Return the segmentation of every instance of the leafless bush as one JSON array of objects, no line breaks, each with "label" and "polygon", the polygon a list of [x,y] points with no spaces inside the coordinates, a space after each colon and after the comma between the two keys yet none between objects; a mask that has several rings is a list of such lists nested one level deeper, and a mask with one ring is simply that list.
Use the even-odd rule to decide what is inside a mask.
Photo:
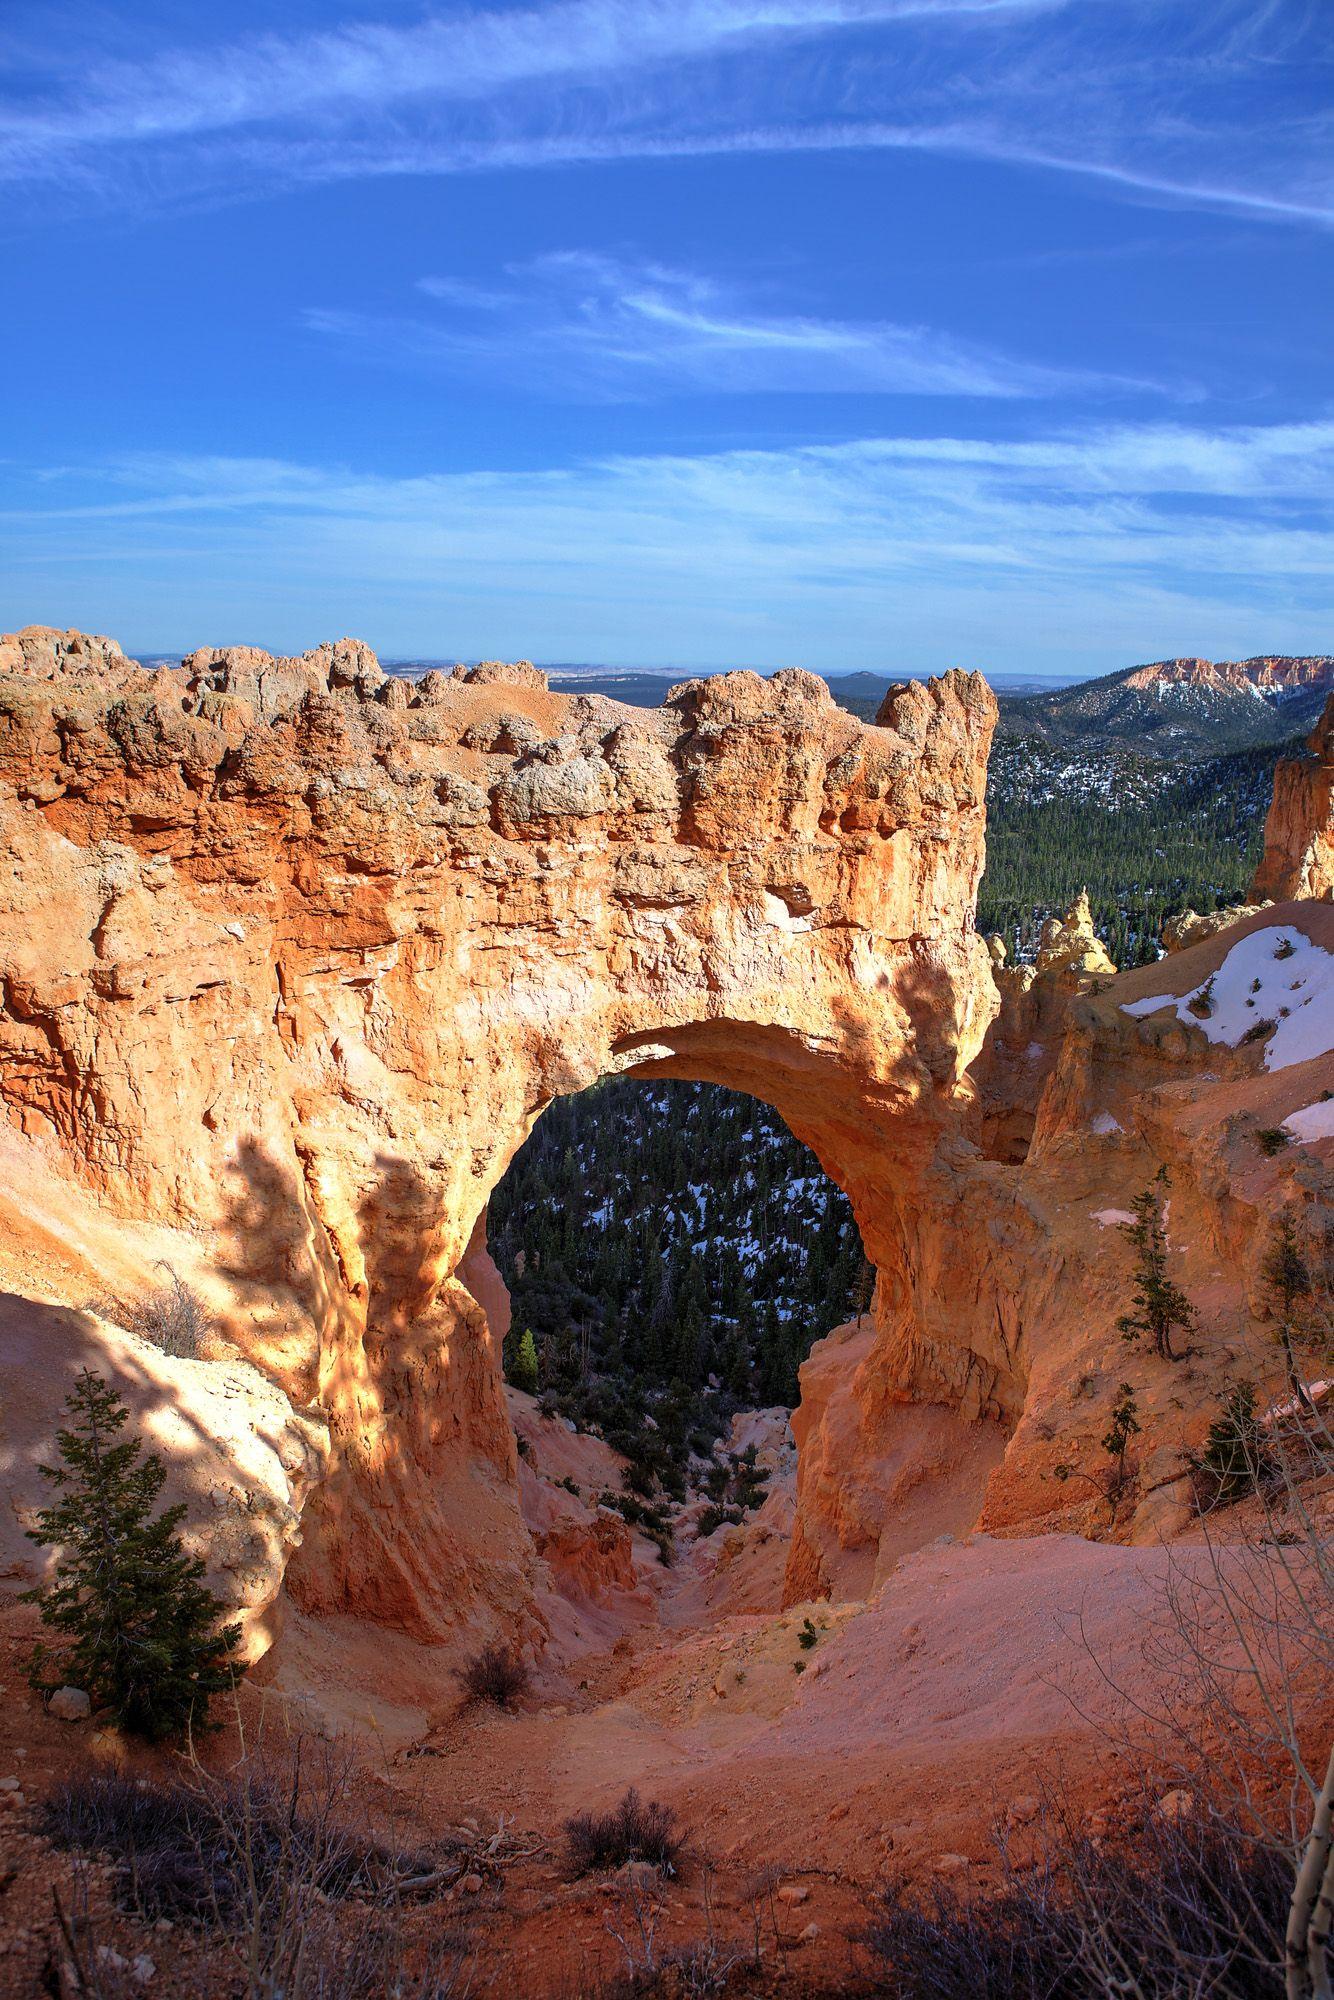
[{"label": "leafless bush", "polygon": [[917,1897],[901,1882],[890,1886],[865,1940],[881,1971],[874,1990],[902,2000],[1119,2000],[1124,1994],[1164,2000],[1271,2000],[1292,1881],[1286,1858],[1200,1805],[1168,1816],[1150,1809],[1113,1839],[1093,1839],[1069,1810],[1052,1809],[1037,1864],[1021,1872],[1003,1846],[1000,1893],[983,1898],[942,1884]]},{"label": "leafless bush", "polygon": [[630,1862],[643,1862],[666,1873],[674,1873],[685,1847],[685,1836],[672,1809],[656,1801],[643,1802],[632,1787],[615,1807],[601,1814],[579,1814],[564,1822],[568,1865],[575,1876],[612,1871]]},{"label": "leafless bush", "polygon": [[417,1923],[413,1913],[452,1884],[462,1869],[457,1856],[383,1841],[368,1833],[354,1790],[351,1762],[333,1746],[298,1743],[281,1762],[245,1756],[234,1773],[222,1779],[187,1764],[186,1775],[164,1782],[90,1773],[66,1779],[43,1803],[41,1826],[56,1845],[106,1856],[112,1865],[111,1891],[122,1909],[145,1920],[166,1916],[189,1925],[234,1959],[244,2000],[436,2000],[466,1990],[464,1949],[424,1909]]},{"label": "leafless bush", "polygon": [[[620,1888],[620,1908],[604,1912],[604,1927],[619,1946],[625,1964],[618,1975],[598,1988],[595,2000],[707,2000],[727,1992],[737,1971],[746,1963],[747,1955],[741,1946],[720,1941],[715,1928],[710,1876],[706,1867],[704,1881],[705,1934],[687,1946],[661,1947],[656,1933],[663,1906],[661,1883],[655,1887],[632,1875]],[[758,1951],[753,1964],[759,1970]]]},{"label": "leafless bush", "polygon": [[1289,2000],[1331,2000],[1330,1922],[1334,1915],[1334,1558],[1328,1526],[1334,1445],[1327,1418],[1303,1390],[1258,1419],[1263,1472],[1242,1504],[1201,1520],[1202,1540],[1171,1547],[1160,1618],[1150,1623],[1144,1649],[1150,1699],[1116,1687],[1132,1716],[1128,1731],[1206,1805],[1221,1834],[1250,1844],[1263,1871],[1277,1866],[1287,1883],[1287,1919],[1270,1925],[1271,1985],[1283,1978]]},{"label": "leafless bush", "polygon": [[516,1651],[503,1644],[489,1644],[455,1673],[470,1700],[512,1709],[529,1688],[532,1670]]},{"label": "leafless bush", "polygon": [[106,1314],[171,1357],[199,1360],[215,1328],[213,1320],[200,1298],[170,1266],[163,1265],[168,1281],[156,1291],[147,1295],[126,1311],[113,1309]]}]

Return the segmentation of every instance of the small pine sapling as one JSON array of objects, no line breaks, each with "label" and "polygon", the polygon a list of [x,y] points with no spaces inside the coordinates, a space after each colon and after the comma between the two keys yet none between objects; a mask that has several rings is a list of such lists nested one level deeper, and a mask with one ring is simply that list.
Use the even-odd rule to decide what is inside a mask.
[{"label": "small pine sapling", "polygon": [[1270,1468],[1271,1461],[1264,1432],[1256,1411],[1255,1389],[1248,1381],[1236,1384],[1225,1399],[1223,1410],[1211,1426],[1195,1469],[1207,1488],[1209,1506],[1228,1506],[1255,1491]]},{"label": "small pine sapling", "polygon": [[1121,1383],[1112,1411],[1110,1425],[1102,1440],[1102,1446],[1112,1460],[1112,1469],[1108,1489],[1108,1499],[1113,1518],[1127,1483],[1127,1453],[1131,1438],[1142,1431],[1137,1416],[1137,1404],[1131,1384]]},{"label": "small pine sapling", "polygon": [[1134,1221],[1118,1225],[1137,1252],[1134,1312],[1121,1315],[1116,1323],[1125,1340],[1148,1339],[1161,1359],[1180,1360],[1172,1345],[1173,1330],[1187,1331],[1195,1325],[1195,1312],[1183,1290],[1170,1279],[1167,1270],[1167,1243],[1159,1190],[1169,1185],[1165,1167],[1160,1169],[1153,1183],[1133,1202]]},{"label": "small pine sapling", "polygon": [[[210,1698],[235,1684],[240,1626],[220,1624],[223,1607],[204,1583],[205,1564],[187,1553],[176,1532],[186,1510],[182,1502],[152,1516],[167,1470],[157,1454],[144,1454],[138,1439],[120,1437],[130,1414],[108,1383],[84,1368],[66,1404],[69,1426],[58,1433],[59,1466],[40,1468],[60,1496],[38,1515],[29,1539],[57,1551],[52,1582],[25,1594],[40,1607],[42,1621],[67,1642],[56,1658],[39,1646],[32,1668],[33,1685],[46,1692],[63,1681],[80,1687],[125,1730],[155,1741],[206,1726]],[[60,1682],[47,1678],[48,1663],[57,1666]]]}]

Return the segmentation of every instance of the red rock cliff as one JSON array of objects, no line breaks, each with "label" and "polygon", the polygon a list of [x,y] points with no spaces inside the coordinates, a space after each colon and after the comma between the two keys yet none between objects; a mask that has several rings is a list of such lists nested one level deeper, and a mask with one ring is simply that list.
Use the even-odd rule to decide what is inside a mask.
[{"label": "red rock cliff", "polygon": [[1276,769],[1274,793],[1266,823],[1264,852],[1252,886],[1253,899],[1334,898],[1334,697],[1332,693],[1319,722],[1308,741],[1308,755],[1281,762]]}]

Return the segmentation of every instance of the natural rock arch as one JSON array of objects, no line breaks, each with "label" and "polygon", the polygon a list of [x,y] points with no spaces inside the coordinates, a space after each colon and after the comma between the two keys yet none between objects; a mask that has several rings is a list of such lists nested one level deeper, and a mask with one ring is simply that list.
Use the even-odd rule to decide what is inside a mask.
[{"label": "natural rock arch", "polygon": [[178,670],[150,675],[102,641],[35,630],[0,643],[0,802],[13,860],[0,903],[0,1091],[11,1118],[123,1212],[199,1222],[232,1246],[238,1282],[291,1303],[286,1323],[248,1334],[256,1355],[297,1398],[317,1397],[330,1414],[334,1466],[312,1509],[291,1586],[310,1608],[351,1608],[432,1637],[482,1603],[520,1615],[532,1556],[514,1504],[514,1451],[483,1316],[459,1273],[492,1189],[545,1103],[611,1072],[723,1081],[773,1103],[848,1194],[879,1272],[877,1378],[885,1395],[932,1397],[969,1415],[1014,1416],[1024,1393],[1019,1337],[990,1304],[945,1318],[936,1302],[983,1293],[974,1253],[953,1242],[947,1220],[981,1166],[960,1135],[972,1092],[966,1073],[997,1004],[986,953],[972,930],[994,702],[980,676],[959,674],[893,691],[872,728],[837,709],[820,681],[797,671],[684,683],[657,712],[553,693],[530,666],[429,674],[414,690],[350,640],[285,662],[245,649],[195,654]]}]

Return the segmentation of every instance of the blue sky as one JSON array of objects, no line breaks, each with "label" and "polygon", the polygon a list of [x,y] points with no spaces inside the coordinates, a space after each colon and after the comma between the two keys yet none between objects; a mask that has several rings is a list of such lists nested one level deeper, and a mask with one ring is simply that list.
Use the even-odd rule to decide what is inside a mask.
[{"label": "blue sky", "polygon": [[1329,0],[561,0],[485,6],[234,1],[228,9],[9,0],[0,16],[0,218],[8,283],[0,377],[0,627],[33,621],[94,627],[146,651],[243,640],[287,649],[350,630],[385,653],[674,665],[1095,672],[1159,655],[1334,650],[1334,9]]}]

